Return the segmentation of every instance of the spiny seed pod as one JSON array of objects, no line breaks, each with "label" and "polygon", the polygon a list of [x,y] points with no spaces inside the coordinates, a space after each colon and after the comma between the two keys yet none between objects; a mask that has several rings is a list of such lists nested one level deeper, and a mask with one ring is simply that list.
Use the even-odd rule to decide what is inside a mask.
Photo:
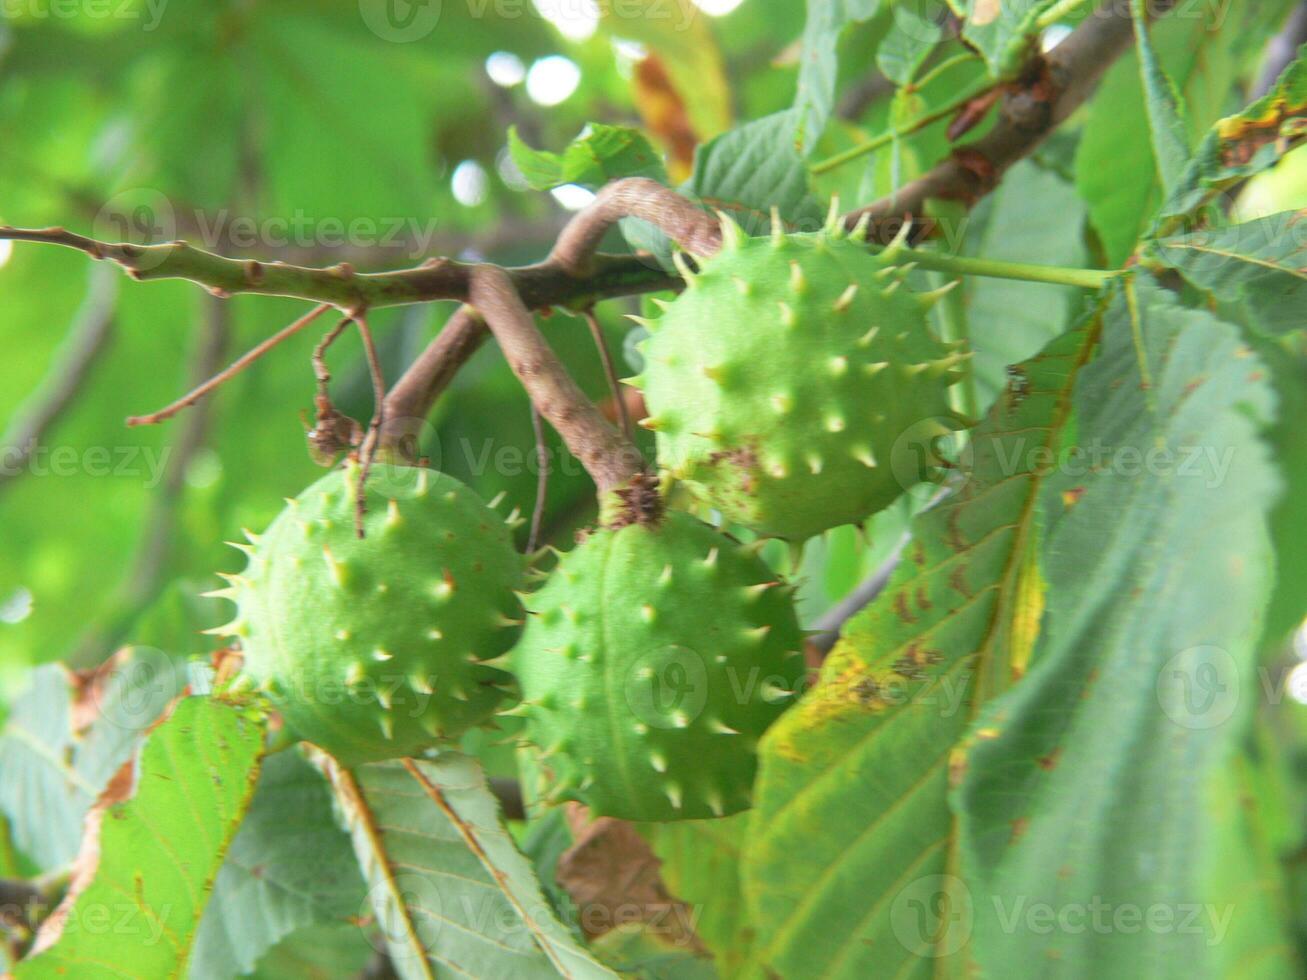
[{"label": "spiny seed pod", "polygon": [[926,477],[938,460],[933,441],[959,427],[947,401],[947,387],[959,379],[967,355],[936,339],[927,325],[926,312],[941,292],[917,294],[902,286],[907,270],[865,250],[861,228],[847,238],[834,220],[820,233],[784,235],[777,224],[772,237],[748,238],[729,218],[722,217],[723,247],[695,273],[681,262],[687,288],[656,321],[644,321],[653,335],[644,344],[645,373],[627,382],[642,389],[651,416],[640,424],[656,431],[660,467],[733,520],[768,535],[799,541],[837,525],[860,522]]},{"label": "spiny seed pod", "polygon": [[580,800],[600,815],[658,821],[722,816],[748,807],[754,774],[756,740],[791,700],[802,675],[801,638],[789,592],[753,550],[686,514],[671,512],[661,523],[595,531],[562,559],[543,587],[527,600],[531,613],[521,641],[509,656],[525,700],[510,713],[525,716],[528,740],[540,747],[543,766],[553,774],[549,798]]},{"label": "spiny seed pod", "polygon": [[358,470],[354,464],[322,478],[289,503],[261,536],[246,532],[250,545],[235,544],[250,557],[243,574],[225,576],[230,586],[211,594],[232,599],[239,606],[235,620],[210,632],[238,637],[246,658],[239,685],[261,688],[281,711],[290,730],[349,764],[414,754],[438,740],[452,738],[488,717],[500,702],[508,675],[482,662],[504,654],[520,633],[522,610],[515,591],[521,587],[525,568],[503,519],[461,482],[432,470],[397,466],[375,468],[368,478],[365,538],[357,538],[354,517]]}]

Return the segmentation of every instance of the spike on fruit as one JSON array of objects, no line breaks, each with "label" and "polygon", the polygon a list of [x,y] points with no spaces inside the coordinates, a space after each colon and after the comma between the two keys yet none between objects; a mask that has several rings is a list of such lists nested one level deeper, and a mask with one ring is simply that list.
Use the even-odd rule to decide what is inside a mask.
[{"label": "spike on fruit", "polygon": [[839,198],[837,194],[831,198],[828,209],[824,229],[827,236],[833,238],[840,238],[844,233],[843,223],[840,219]]},{"label": "spike on fruit", "polygon": [[678,250],[673,252],[672,256],[673,262],[678,272],[685,282],[688,289],[693,288],[697,285],[697,274],[690,266],[689,262],[684,253]]},{"label": "spike on fruit", "polygon": [[774,248],[781,248],[785,243],[786,238],[785,230],[778,206],[772,205],[770,209],[770,245]]},{"label": "spike on fruit", "polygon": [[715,212],[718,220],[722,239],[722,247],[729,249],[738,249],[742,244],[746,236],[738,223],[729,215],[719,210]]}]

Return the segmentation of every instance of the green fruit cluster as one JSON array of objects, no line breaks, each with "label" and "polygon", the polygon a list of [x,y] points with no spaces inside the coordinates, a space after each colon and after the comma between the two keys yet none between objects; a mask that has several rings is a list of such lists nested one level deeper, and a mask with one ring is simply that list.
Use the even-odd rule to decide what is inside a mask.
[{"label": "green fruit cluster", "polygon": [[520,631],[522,612],[516,591],[522,587],[525,568],[502,518],[460,481],[428,469],[387,466],[369,476],[363,539],[356,535],[354,518],[358,467],[330,472],[289,503],[262,535],[249,535],[247,568],[216,593],[237,603],[236,619],[212,632],[238,637],[244,652],[246,683],[264,690],[297,736],[317,744],[348,764],[415,754],[438,741],[455,737],[489,717],[501,702],[509,675],[485,663],[507,652]]},{"label": "green fruit cluster", "polygon": [[[251,536],[248,568],[219,593],[238,603],[237,617],[220,631],[240,639],[247,682],[267,692],[294,733],[323,747],[348,765],[420,752],[490,719],[515,678],[527,742],[537,748],[546,799],[585,802],[595,814],[635,820],[695,819],[736,813],[750,804],[757,741],[795,695],[803,678],[802,639],[790,593],[757,552],[685,513],[644,508],[587,535],[530,597],[521,592],[526,570],[503,521],[465,485],[428,469],[386,467],[369,479],[365,536],[354,534],[357,465],[326,476],[290,503],[262,536]],[[662,469],[732,520],[763,534],[799,541],[833,526],[863,520],[924,478],[937,460],[934,440],[958,426],[946,390],[960,377],[964,355],[931,334],[925,315],[934,296],[913,294],[904,284],[906,272],[831,226],[819,233],[751,239],[723,218],[723,248],[687,276],[687,289],[650,328],[644,374],[630,382],[644,389]]]},{"label": "green fruit cluster", "polygon": [[651,416],[643,424],[656,431],[660,467],[730,519],[766,535],[799,541],[837,525],[861,522],[926,476],[937,462],[934,441],[955,427],[946,389],[959,378],[966,355],[934,337],[925,316],[935,296],[915,294],[903,285],[906,270],[885,261],[832,225],[820,233],[748,238],[728,219],[723,219],[723,247],[694,273],[687,270],[687,289],[648,325],[652,335],[643,345],[645,371],[627,382],[642,389]]},{"label": "green fruit cluster", "polygon": [[802,675],[801,635],[788,590],[752,550],[684,513],[669,513],[661,523],[595,531],[563,558],[544,586],[528,599],[529,624],[509,660],[521,686],[527,733],[553,777],[550,798],[581,800],[596,814],[635,820],[695,819],[729,814],[749,806],[757,739],[787,705]]}]

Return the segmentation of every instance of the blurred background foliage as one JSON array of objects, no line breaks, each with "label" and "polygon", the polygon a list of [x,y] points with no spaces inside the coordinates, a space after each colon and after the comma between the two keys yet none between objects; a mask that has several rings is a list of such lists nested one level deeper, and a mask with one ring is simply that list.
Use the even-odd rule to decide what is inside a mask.
[{"label": "blurred background foliage", "polygon": [[[346,261],[360,271],[410,267],[436,254],[519,265],[543,258],[568,216],[591,197],[576,185],[533,191],[508,152],[510,128],[526,146],[559,153],[590,123],[637,127],[648,136],[673,184],[689,179],[709,140],[794,106],[807,11],[797,0],[437,0],[407,5],[413,30],[397,25],[385,0],[0,0],[0,224],[66,227],[99,237],[183,238],[219,253],[320,266]],[[0,717],[39,663],[62,659],[87,667],[126,643],[155,648],[180,659],[202,656],[219,645],[198,631],[228,618],[219,601],[199,597],[243,560],[222,542],[267,524],[290,496],[321,475],[306,450],[301,414],[313,411],[312,330],[294,338],[194,408],[160,427],[125,428],[124,417],[157,409],[307,309],[304,303],[250,295],[218,299],[185,282],[134,283],[68,249],[0,243]],[[1161,196],[1137,61],[1128,54],[1109,71],[1097,96],[954,227],[957,252],[1013,261],[1112,268],[1127,258]],[[807,6],[840,10],[835,38],[833,117],[810,155],[813,199],[854,205],[890,194],[951,152],[947,121],[894,136],[987,80],[995,65],[935,29],[939,0],[813,2]],[[422,445],[433,464],[528,515],[536,503],[535,438],[527,399],[491,343],[464,368],[432,414]],[[1266,40],[1283,24],[1292,0],[1243,0],[1161,20],[1152,33],[1161,62],[1184,96],[1191,139],[1248,102],[1263,82]],[[1033,355],[1081,314],[1086,297],[1070,287],[971,279],[936,308],[941,331],[969,337],[977,354],[974,382],[959,391],[962,409],[979,416],[1006,383],[1006,367]],[[883,564],[932,490],[919,487],[860,530],[841,527],[808,544],[798,571],[801,618],[812,626]],[[359,929],[303,930],[260,963],[258,976],[333,976],[363,965],[372,954]],[[548,432],[552,471],[543,519],[544,539],[563,547],[594,514],[591,483]],[[440,329],[452,304],[379,309],[372,318],[387,379],[392,382]],[[1241,189],[1232,218],[1245,221],[1307,205],[1307,156],[1301,148]],[[557,311],[541,325],[582,386],[611,413],[614,406],[585,320]],[[335,404],[358,420],[372,414],[371,389],[357,338],[348,332],[330,353]],[[676,892],[692,900],[710,885],[697,879],[701,853],[683,833],[667,831],[656,838]],[[633,361],[641,299],[606,301],[596,312],[618,358]],[[533,824],[521,843],[546,880],[568,833],[557,813]],[[1270,770],[1282,752],[1301,774],[1301,717],[1275,713],[1283,737],[1257,744],[1254,762]],[[511,771],[510,749],[479,731],[468,738],[494,775]],[[704,924],[705,935],[730,935],[738,906],[733,893]],[[1064,36],[1090,5],[1056,4],[1066,15],[1042,31],[1046,46]],[[823,162],[872,138],[882,147],[835,167]],[[1282,812],[1307,813],[1298,785]],[[0,873],[14,875],[17,858],[0,847]],[[767,553],[781,567],[789,558],[778,545]],[[627,248],[617,233],[605,248]]]},{"label": "blurred background foliage", "polygon": [[[589,122],[641,126],[662,154],[673,182],[690,175],[694,148],[738,123],[789,108],[794,98],[805,9],[793,0],[644,0],[598,5],[582,0],[453,0],[411,7],[416,17],[439,13],[433,28],[409,41],[384,17],[387,0],[123,0],[78,4],[28,0],[4,4],[0,30],[0,223],[59,225],[107,237],[146,218],[159,236],[182,237],[216,251],[317,265],[346,261],[361,271],[405,267],[440,254],[518,264],[541,258],[569,213],[589,198],[578,186],[532,192],[506,150],[510,126],[532,147],[560,151]],[[222,545],[244,526],[258,528],[318,473],[305,449],[300,413],[312,408],[311,331],[291,340],[197,408],[158,428],[124,428],[124,416],[154,409],[299,314],[304,304],[248,295],[217,301],[186,282],[122,283],[69,250],[0,243],[0,343],[5,351],[0,403],[8,454],[43,407],[65,394],[29,459],[0,476],[0,694],[12,694],[32,664],[62,658],[89,665],[127,641],[189,657],[217,645],[197,633],[224,615],[199,594],[240,557]],[[1128,57],[1110,73],[1100,96],[970,216],[959,249],[998,258],[1077,265],[1120,262],[1157,194],[1137,70]],[[984,80],[987,65],[955,40],[923,46],[917,33],[934,8],[902,0],[840,34],[836,121],[822,134],[817,160],[915,120]],[[469,364],[435,410],[423,444],[435,464],[529,515],[537,494],[529,403],[491,345]],[[1186,96],[1194,136],[1246,100],[1262,46],[1291,5],[1281,0],[1251,0],[1240,9],[1245,29],[1219,31],[1201,18],[1168,18],[1155,31],[1160,56]],[[1002,386],[1004,366],[1032,354],[1081,310],[1082,298],[1064,287],[973,280],[945,315],[969,317],[979,365],[970,407],[981,410]],[[842,527],[808,547],[801,569],[803,618],[813,623],[892,551],[920,495],[909,495],[863,533]],[[889,193],[948,153],[950,137],[937,124],[814,178],[815,196],[862,202]],[[446,319],[450,304],[381,310],[374,316],[387,378],[393,381]],[[546,538],[562,544],[590,517],[590,484],[549,433],[553,469],[544,520]],[[562,357],[595,399],[610,399],[585,321],[557,312],[544,325]],[[330,354],[338,407],[358,419],[371,414],[370,389],[356,338],[349,335]],[[1266,213],[1300,205],[1307,171],[1301,152],[1245,193],[1242,205]],[[71,392],[57,392],[62,366],[99,319],[108,317],[102,348]],[[604,303],[597,312],[613,347],[624,350],[636,300]]]}]

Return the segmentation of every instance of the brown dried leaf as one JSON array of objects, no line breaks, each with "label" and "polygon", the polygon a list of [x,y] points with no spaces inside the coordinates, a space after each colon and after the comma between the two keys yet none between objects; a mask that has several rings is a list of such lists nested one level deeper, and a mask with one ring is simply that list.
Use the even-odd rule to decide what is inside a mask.
[{"label": "brown dried leaf", "polygon": [[635,922],[656,925],[659,938],[702,955],[709,952],[687,924],[695,921],[688,908],[668,891],[660,875],[660,861],[632,823],[605,816],[592,820],[588,808],[571,802],[565,811],[575,843],[557,860],[556,879],[578,906],[578,920],[587,937],[593,940],[620,926]]}]

